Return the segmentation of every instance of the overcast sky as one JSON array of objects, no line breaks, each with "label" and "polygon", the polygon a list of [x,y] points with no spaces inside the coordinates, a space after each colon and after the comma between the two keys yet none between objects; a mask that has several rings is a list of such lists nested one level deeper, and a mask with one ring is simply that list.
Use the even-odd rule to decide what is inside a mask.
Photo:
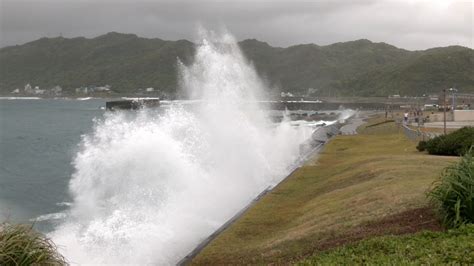
[{"label": "overcast sky", "polygon": [[61,35],[65,37],[94,37],[112,31],[136,34],[143,37],[156,37],[168,40],[186,39],[194,40],[196,30],[199,24],[209,29],[218,29],[225,27],[239,39],[255,38],[276,46],[286,47],[291,45],[303,43],[314,43],[322,45],[364,38],[377,42],[386,42],[405,49],[414,50],[446,45],[461,45],[473,48],[474,25],[473,20],[473,1],[445,0],[364,0],[308,1],[290,0],[270,1],[266,0],[216,1],[183,0],[179,1],[146,0],[1,0],[0,24],[1,28],[0,46],[20,44],[43,37],[55,37]]}]

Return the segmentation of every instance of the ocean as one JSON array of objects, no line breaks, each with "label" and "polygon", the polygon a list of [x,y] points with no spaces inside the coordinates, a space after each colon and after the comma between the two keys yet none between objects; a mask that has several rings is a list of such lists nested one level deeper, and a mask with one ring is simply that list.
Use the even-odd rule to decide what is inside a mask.
[{"label": "ocean", "polygon": [[[30,222],[43,215],[60,212],[66,209],[71,199],[68,193],[68,186],[73,170],[71,163],[73,158],[78,151],[82,135],[91,132],[94,118],[101,119],[105,111],[99,108],[106,105],[104,100],[89,100],[85,101],[52,99],[30,100],[10,100],[2,99],[0,103],[0,221],[25,222]],[[40,222],[36,226],[46,231],[51,228]]]}]

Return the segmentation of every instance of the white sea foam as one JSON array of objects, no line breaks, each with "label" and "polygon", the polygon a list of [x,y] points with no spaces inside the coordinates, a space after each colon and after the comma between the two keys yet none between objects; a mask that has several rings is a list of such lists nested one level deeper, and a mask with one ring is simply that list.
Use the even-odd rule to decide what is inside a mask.
[{"label": "white sea foam", "polygon": [[299,157],[299,145],[311,135],[311,127],[292,127],[287,119],[274,127],[260,108],[256,100],[264,88],[254,69],[242,55],[233,37],[228,34],[215,38],[204,34],[196,53],[194,62],[190,66],[180,65],[180,75],[181,85],[192,99],[200,103],[192,108],[186,108],[178,104],[171,104],[164,113],[159,114],[149,110],[142,110],[135,117],[119,112],[106,114],[103,120],[97,122],[93,133],[83,138],[81,150],[74,159],[75,172],[70,182],[70,189],[73,200],[68,217],[50,235],[72,263],[152,264],[165,265],[174,264],[266,187],[278,182],[287,174],[292,164]]},{"label": "white sea foam", "polygon": [[347,119],[352,118],[350,117],[357,116],[359,112],[351,109],[341,109],[343,110],[339,110],[339,114],[338,121],[340,123],[345,123]]},{"label": "white sea foam", "polygon": [[43,98],[37,97],[0,97],[0,100],[39,100]]},{"label": "white sea foam", "polygon": [[66,213],[62,212],[57,212],[59,213],[52,213],[41,215],[35,218],[31,219],[30,220],[30,221],[35,222],[48,221],[53,220],[57,220],[66,218]]},{"label": "white sea foam", "polygon": [[55,204],[58,206],[70,206],[73,204],[70,202],[60,202]]},{"label": "white sea foam", "polygon": [[338,121],[326,121],[322,120],[316,121],[296,120],[294,121],[292,121],[289,123],[293,126],[297,126],[314,127],[327,125],[331,125],[337,122]]}]

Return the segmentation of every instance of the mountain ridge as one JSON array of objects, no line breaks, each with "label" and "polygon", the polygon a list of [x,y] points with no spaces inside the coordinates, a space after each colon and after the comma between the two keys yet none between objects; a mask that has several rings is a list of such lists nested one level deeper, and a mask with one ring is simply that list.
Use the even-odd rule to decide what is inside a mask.
[{"label": "mountain ridge", "polygon": [[[391,94],[417,95],[439,92],[442,88],[455,86],[467,92],[474,92],[474,50],[460,46],[437,47],[419,51],[408,51],[383,42],[375,42],[365,39],[320,46],[316,44],[302,44],[285,47],[274,47],[265,42],[254,39],[247,39],[239,42],[239,46],[246,57],[255,67],[260,76],[266,81],[273,92],[286,91],[297,93],[306,93],[310,87],[314,95],[383,96]],[[21,88],[27,83],[45,88],[61,85],[67,93],[77,87],[93,85],[111,85],[113,90],[120,93],[133,93],[139,88],[153,87],[169,95],[176,95],[178,90],[177,71],[177,57],[185,64],[191,64],[195,48],[194,44],[187,40],[168,41],[157,38],[145,38],[132,34],[112,32],[92,38],[79,37],[71,38],[56,37],[52,38],[42,38],[25,44],[0,48],[0,93],[6,94],[16,88]]]}]

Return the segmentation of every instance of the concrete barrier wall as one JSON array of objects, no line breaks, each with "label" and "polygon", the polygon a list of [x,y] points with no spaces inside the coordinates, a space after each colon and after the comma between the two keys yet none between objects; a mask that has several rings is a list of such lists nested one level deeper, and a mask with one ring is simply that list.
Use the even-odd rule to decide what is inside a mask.
[{"label": "concrete barrier wall", "polygon": [[455,110],[454,113],[454,120],[455,122],[468,121],[474,121],[474,110]]},{"label": "concrete barrier wall", "polygon": [[[425,112],[425,117],[430,117],[428,118],[429,122],[440,122],[444,121],[444,116],[443,112],[439,112],[429,113]],[[447,111],[446,114],[446,120],[449,121],[453,121],[453,115],[451,111]]]},{"label": "concrete barrier wall", "polygon": [[[305,102],[292,101],[288,102],[280,102],[266,103],[262,103],[262,105],[267,105],[269,109],[276,110],[286,110],[284,109],[293,110],[338,110],[342,106],[345,108],[353,109],[366,110],[385,110],[387,106],[383,103],[348,103],[326,102],[319,103],[311,102]],[[392,105],[390,109],[396,110],[400,109],[400,105]]]}]

